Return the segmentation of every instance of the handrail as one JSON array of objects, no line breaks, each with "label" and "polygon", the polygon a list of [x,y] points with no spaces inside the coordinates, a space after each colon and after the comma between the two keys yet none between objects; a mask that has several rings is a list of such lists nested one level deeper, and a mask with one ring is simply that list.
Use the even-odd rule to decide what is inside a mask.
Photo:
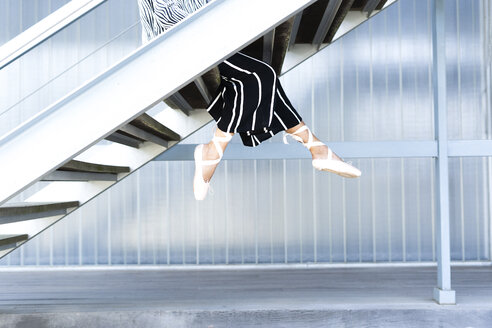
[{"label": "handrail", "polygon": [[0,70],[41,43],[83,16],[96,8],[108,0],[73,0],[68,3],[48,16],[9,41],[0,48]]}]

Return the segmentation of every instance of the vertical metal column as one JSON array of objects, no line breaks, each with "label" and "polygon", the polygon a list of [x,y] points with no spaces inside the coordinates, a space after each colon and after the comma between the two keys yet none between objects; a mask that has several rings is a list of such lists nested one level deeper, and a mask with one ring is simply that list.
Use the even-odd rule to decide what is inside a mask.
[{"label": "vertical metal column", "polygon": [[440,304],[455,304],[456,300],[455,291],[451,289],[450,250],[449,200],[448,155],[447,117],[446,98],[445,35],[445,23],[444,0],[432,0],[432,35],[433,57],[433,83],[435,126],[435,136],[438,146],[438,151],[436,167],[437,177],[437,217],[436,236],[438,271],[438,286],[434,288],[433,295],[434,300]]}]

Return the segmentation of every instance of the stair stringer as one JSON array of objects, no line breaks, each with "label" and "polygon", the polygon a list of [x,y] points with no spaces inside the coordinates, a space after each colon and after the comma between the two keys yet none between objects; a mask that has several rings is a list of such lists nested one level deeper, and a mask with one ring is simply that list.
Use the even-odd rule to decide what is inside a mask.
[{"label": "stair stringer", "polygon": [[[87,149],[76,157],[77,160],[110,165],[125,165],[131,167],[131,173],[119,174],[117,182],[53,182],[26,200],[29,202],[62,201],[70,201],[77,200],[83,205],[109,188],[126,176],[134,172],[169,148],[179,142],[170,142],[169,147],[165,147],[149,142],[145,142],[140,149],[135,149],[123,146],[115,143],[109,144],[97,144]],[[188,117],[180,112],[176,111],[172,111],[162,112],[153,118],[174,130],[183,137],[189,136],[197,130],[211,122],[211,118],[205,111],[199,110],[191,112],[191,117]],[[30,225],[28,231],[31,238],[57,222],[66,216],[58,216],[56,217],[45,218],[36,220],[36,230]],[[4,231],[13,234],[22,233],[26,233],[26,228],[25,224],[16,226],[14,224]],[[179,124],[174,126],[170,123],[168,115],[176,116],[182,115],[183,117],[178,119]],[[321,50],[313,48],[308,55],[304,54],[304,57],[309,57],[317,53]],[[5,252],[0,253],[0,258],[16,248],[13,248]]]},{"label": "stair stringer", "polygon": [[[163,100],[244,46],[289,17],[311,4],[315,0],[278,0],[274,1],[252,0],[215,0],[149,43],[141,47],[96,78],[92,80],[46,109],[11,133],[0,140],[0,180],[2,184],[0,191],[0,205],[60,166],[79,155],[121,127]],[[250,24],[253,16],[256,24]]]}]

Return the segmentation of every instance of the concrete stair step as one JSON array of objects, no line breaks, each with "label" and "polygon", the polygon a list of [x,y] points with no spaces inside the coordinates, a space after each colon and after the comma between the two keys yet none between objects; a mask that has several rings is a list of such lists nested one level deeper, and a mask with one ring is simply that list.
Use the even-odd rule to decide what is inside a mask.
[{"label": "concrete stair step", "polygon": [[[119,143],[134,148],[139,148],[143,142],[148,141],[168,148],[168,141],[178,141],[181,139],[179,135],[156,120],[147,114],[143,114],[132,121],[128,124],[122,127],[106,138],[107,140]],[[187,116],[193,108],[178,92],[172,97],[170,97],[174,108],[185,108]],[[192,91],[192,93],[197,92],[193,97],[202,97],[198,89]]]},{"label": "concrete stair step", "polygon": [[[355,0],[344,0],[340,6],[331,26],[328,29],[328,31],[323,41],[323,43],[331,43],[334,37],[341,25],[343,21],[347,15],[350,10],[353,10],[353,7]],[[382,1],[385,2],[387,1]]]},{"label": "concrete stair step", "polygon": [[75,160],[71,160],[57,170],[43,177],[42,181],[117,181],[117,173],[129,173],[131,168],[123,166],[114,166],[91,163]]},{"label": "concrete stair step", "polygon": [[113,133],[105,138],[107,140],[124,145],[134,148],[139,148],[141,143],[144,141],[140,139],[127,134],[120,130],[118,130]]},{"label": "concrete stair step", "polygon": [[140,129],[148,133],[167,141],[177,141],[181,140],[180,135],[165,126],[153,118],[149,115],[145,113],[132,121],[129,124]]},{"label": "concrete stair step", "polygon": [[71,171],[93,173],[104,173],[111,174],[126,173],[130,172],[130,168],[125,166],[119,166],[107,165],[92,163],[85,162],[76,160],[71,160],[59,168],[58,171]]},{"label": "concrete stair step", "polygon": [[119,132],[127,135],[138,140],[142,140],[140,142],[148,141],[162,146],[164,147],[168,147],[168,140],[164,139],[160,136],[156,136],[156,135],[133,125],[132,124],[128,124],[120,128]]},{"label": "concrete stair step", "polygon": [[[323,44],[331,43],[345,18],[350,11],[366,11],[370,8],[368,14],[374,10],[380,10],[388,0],[319,0],[297,15],[298,23],[295,16],[277,26],[274,30],[269,32],[241,50],[243,52],[251,56],[269,63],[280,76],[286,54],[289,48],[296,44],[312,44],[317,47]],[[220,82],[220,77],[217,67],[202,76],[201,80],[205,85],[200,93],[198,81],[193,81],[164,101],[172,108],[182,110],[187,116],[191,110],[206,108],[210,101],[204,94],[203,89],[207,89],[210,94],[214,94]]]},{"label": "concrete stair step", "polygon": [[117,174],[109,173],[98,173],[88,172],[66,171],[55,171],[43,177],[42,181],[118,181]]},{"label": "concrete stair step", "polygon": [[188,116],[192,110],[199,109],[205,109],[212,99],[220,83],[220,74],[216,66],[209,71],[205,73],[194,81],[190,83],[171,96],[163,101],[171,108],[181,110],[184,114]]},{"label": "concrete stair step", "polygon": [[29,220],[53,216],[60,215],[64,215],[68,213],[69,209],[79,207],[79,201],[69,201],[67,202],[25,202],[7,203],[0,206],[0,224],[4,224]]},{"label": "concrete stair step", "polygon": [[0,235],[0,251],[11,248],[13,248],[17,247],[18,243],[23,242],[28,240],[28,235],[26,234],[14,235],[16,234],[9,234],[7,235]]}]

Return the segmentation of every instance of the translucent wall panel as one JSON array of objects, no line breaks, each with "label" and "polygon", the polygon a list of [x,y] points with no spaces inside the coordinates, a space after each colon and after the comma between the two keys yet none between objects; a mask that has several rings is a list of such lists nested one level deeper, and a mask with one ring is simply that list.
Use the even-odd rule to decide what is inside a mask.
[{"label": "translucent wall panel", "polygon": [[490,12],[486,9],[491,5],[486,1],[446,1],[446,46],[447,68],[447,106],[449,119],[448,123],[449,139],[490,139],[490,118],[488,109],[487,99],[490,95],[489,85],[487,83],[487,70],[490,70],[490,20]]},{"label": "translucent wall panel", "polygon": [[349,180],[313,170],[309,160],[264,160],[224,161],[214,177],[214,192],[204,203],[193,200],[192,185],[193,162],[154,162],[101,196],[78,212],[57,224],[11,255],[4,263],[29,265],[92,264],[183,264],[258,263],[349,262],[427,261],[434,259],[434,232],[433,185],[433,159],[367,159],[354,162],[365,172],[367,179]]},{"label": "translucent wall panel", "polygon": [[[192,192],[193,162],[154,162],[101,196],[77,213],[72,215],[2,260],[2,264],[47,265],[112,264],[187,264],[348,262],[435,261],[434,159],[371,159],[355,161],[367,178],[352,181],[313,170],[308,160],[264,160],[226,161],[221,164],[214,178],[214,192],[205,202],[195,202]],[[472,159],[452,160],[451,171],[459,172],[455,167],[463,165],[463,175],[451,175],[451,194],[452,260],[489,260],[488,194],[484,181],[479,178],[488,163],[486,159]]]},{"label": "translucent wall panel", "polygon": [[484,220],[483,218],[490,217],[490,176],[491,160],[488,158],[451,158],[450,163],[450,216],[451,246],[451,255],[454,260],[482,260],[490,257],[490,220]]},{"label": "translucent wall panel", "polygon": [[0,3],[0,46],[36,23],[69,2],[71,0],[2,0]]}]

